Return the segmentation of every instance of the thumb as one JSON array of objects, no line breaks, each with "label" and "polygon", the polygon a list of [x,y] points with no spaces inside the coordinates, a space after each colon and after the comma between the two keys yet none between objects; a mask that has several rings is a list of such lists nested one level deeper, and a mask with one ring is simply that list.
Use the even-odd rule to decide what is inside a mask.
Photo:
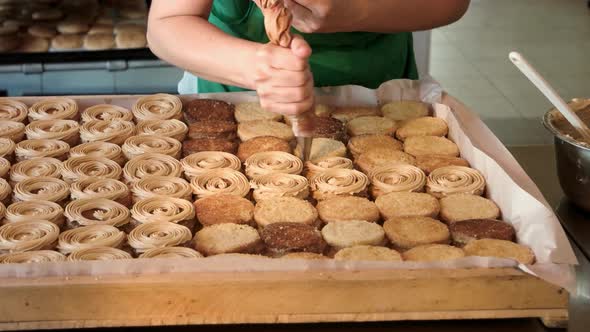
[{"label": "thumb", "polygon": [[294,54],[299,57],[305,59],[310,57],[312,53],[311,47],[309,45],[300,35],[293,35],[293,40],[291,44],[291,49]]}]

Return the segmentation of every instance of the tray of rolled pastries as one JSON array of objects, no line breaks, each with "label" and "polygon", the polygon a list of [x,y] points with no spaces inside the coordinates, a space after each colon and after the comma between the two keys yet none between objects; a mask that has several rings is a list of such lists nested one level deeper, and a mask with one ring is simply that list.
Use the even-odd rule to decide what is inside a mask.
[{"label": "tray of rolled pastries", "polygon": [[[502,166],[481,163],[482,158],[494,160],[473,146],[454,108],[465,107],[447,95],[441,104],[415,100],[380,100],[374,105],[357,106],[318,102],[310,161],[303,162],[288,118],[263,110],[250,93],[179,97],[174,95],[23,98],[0,98],[0,278],[11,286],[10,280],[23,287],[10,287],[16,293],[5,296],[6,302],[36,288],[20,277],[49,278],[62,293],[70,278],[81,278],[91,287],[109,287],[91,278],[109,276],[132,283],[131,275],[153,279],[154,273],[170,283],[196,282],[194,296],[205,296],[197,290],[227,292],[237,302],[241,291],[253,291],[247,281],[236,290],[219,288],[224,277],[231,283],[251,275],[269,290],[255,290],[267,307],[257,310],[244,307],[220,310],[214,321],[181,310],[189,322],[265,322],[279,314],[291,314],[289,321],[317,321],[433,319],[432,313],[416,317],[409,312],[448,312],[447,318],[474,318],[540,316],[563,318],[567,303],[566,280],[550,282],[516,268],[546,266],[555,253],[539,250],[526,234],[532,232],[510,202],[539,202],[529,195],[504,197],[504,191],[515,192],[521,187],[497,188]],[[407,317],[393,309],[377,308],[362,298],[363,310],[317,282],[329,280],[359,295],[357,287],[388,279],[393,287],[371,285],[395,298],[396,287],[422,278],[434,284],[442,280],[482,280],[471,290],[488,294],[484,304],[441,303],[425,294],[424,303],[432,302],[428,310],[409,307]],[[263,294],[282,282],[289,283],[284,292],[301,300],[299,306],[284,311],[267,305],[281,300]],[[318,310],[316,318],[304,309],[308,289],[344,304]],[[172,325],[179,322],[155,304],[137,317],[136,325],[149,325],[153,314]],[[56,321],[86,321],[82,309],[72,308],[71,316]],[[106,309],[101,326],[120,323],[114,313]],[[20,312],[16,309],[0,319],[0,324],[19,321]],[[546,226],[559,242],[562,230],[549,219]],[[493,299],[489,294],[506,291],[513,301]],[[47,323],[44,315],[33,316],[33,328]],[[308,283],[304,285],[292,282],[284,271]],[[335,316],[360,310],[367,316]],[[453,314],[454,310],[472,311],[469,317]],[[570,248],[564,248],[561,257],[568,262]],[[139,290],[128,298],[143,301]],[[542,205],[531,216],[546,213]],[[72,296],[83,296],[72,287]],[[349,285],[355,275],[359,284]]]}]

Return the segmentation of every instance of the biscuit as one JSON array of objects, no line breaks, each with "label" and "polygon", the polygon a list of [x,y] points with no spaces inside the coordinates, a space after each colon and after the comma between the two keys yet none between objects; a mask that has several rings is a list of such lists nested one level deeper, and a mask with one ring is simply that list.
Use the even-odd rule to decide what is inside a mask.
[{"label": "biscuit", "polygon": [[119,10],[119,15],[123,18],[137,20],[135,19],[140,19],[144,18],[148,15],[147,14],[146,10],[141,9],[129,8],[123,8]]},{"label": "biscuit", "polygon": [[32,53],[47,52],[49,49],[49,43],[48,39],[37,37],[30,36],[26,36],[21,39],[21,45],[15,50],[18,52],[28,53]]},{"label": "biscuit", "polygon": [[237,138],[237,126],[234,122],[221,120],[206,120],[192,123],[189,127],[189,131],[188,135],[189,139],[220,139],[233,140]]},{"label": "biscuit", "polygon": [[63,17],[63,13],[61,10],[57,9],[46,9],[42,10],[39,10],[32,13],[32,19],[35,20],[43,21],[50,20],[57,20]]},{"label": "biscuit", "polygon": [[196,210],[196,215],[199,222],[204,226],[209,226],[217,224],[229,223],[240,224],[253,224],[254,212],[254,205],[248,200],[237,195],[219,194],[203,198],[198,200],[194,203]]},{"label": "biscuit", "polygon": [[383,105],[381,109],[383,116],[395,121],[405,121],[417,118],[424,117],[428,116],[430,112],[429,109],[428,104],[422,102],[414,101],[398,101],[396,102],[391,102]]},{"label": "biscuit", "polygon": [[185,157],[195,153],[207,151],[220,151],[235,154],[237,150],[238,146],[238,142],[222,139],[197,139],[193,140],[187,140],[182,143],[182,149],[184,158]]},{"label": "biscuit", "polygon": [[257,203],[254,212],[254,219],[260,228],[264,228],[273,223],[288,223],[288,222],[305,224],[315,226],[318,220],[318,213],[315,207],[307,201],[298,198],[290,197],[279,197],[263,200]]},{"label": "biscuit", "polygon": [[431,117],[423,117],[408,121],[399,128],[396,133],[397,138],[403,141],[409,137],[418,136],[446,136],[448,133],[448,126],[444,120],[439,118]]},{"label": "biscuit", "polygon": [[274,223],[267,226],[261,231],[261,237],[266,246],[267,254],[274,257],[279,257],[292,252],[308,252],[320,254],[324,251],[326,244],[320,232],[314,227],[309,225],[298,223],[289,223]]},{"label": "biscuit", "polygon": [[231,253],[238,253],[255,254],[260,252],[263,248],[263,243],[256,229],[250,226],[230,223],[218,224],[206,227],[196,233],[193,243],[195,249],[205,256],[208,256]]},{"label": "biscuit", "polygon": [[29,26],[28,33],[31,35],[35,37],[46,38],[52,38],[56,36],[57,34],[57,30],[53,27],[48,26],[46,25],[38,24],[30,27]]},{"label": "biscuit", "polygon": [[379,196],[375,202],[383,219],[387,220],[391,218],[406,217],[428,217],[435,218],[439,215],[440,209],[439,201],[435,198],[425,193],[399,192],[395,192]]},{"label": "biscuit", "polygon": [[470,166],[468,161],[462,158],[452,157],[440,155],[421,155],[416,157],[416,166],[423,170],[427,175],[439,168],[450,166],[457,166],[468,167]]},{"label": "biscuit", "polygon": [[370,135],[389,135],[393,136],[397,128],[396,122],[388,118],[383,117],[371,116],[362,116],[364,117],[359,117],[352,120],[347,123],[347,128],[349,136]]},{"label": "biscuit", "polygon": [[390,261],[399,262],[403,261],[402,255],[396,251],[385,247],[367,246],[355,246],[353,247],[345,248],[339,251],[335,254],[334,259],[340,261]]},{"label": "biscuit", "polygon": [[404,252],[403,255],[404,260],[409,261],[426,262],[430,262],[445,261],[457,259],[465,257],[465,254],[463,250],[449,245],[441,244],[429,244],[427,245],[418,246]]},{"label": "biscuit", "polygon": [[209,120],[228,121],[235,122],[234,113],[235,113],[235,109],[233,105],[223,101],[211,99],[196,99],[186,104],[184,112],[186,121],[190,123]]},{"label": "biscuit", "polygon": [[271,136],[279,138],[288,142],[294,139],[294,134],[291,127],[283,123],[273,121],[265,120],[257,120],[255,121],[251,121],[239,124],[237,133],[241,141],[247,141],[254,138],[264,136]]},{"label": "biscuit", "polygon": [[493,239],[481,239],[472,241],[463,248],[467,256],[472,256],[493,257],[513,259],[522,264],[533,264],[535,261],[535,256],[531,248],[508,241]]},{"label": "biscuit", "polygon": [[115,26],[114,31],[115,35],[124,34],[130,34],[128,33],[137,34],[141,34],[145,35],[146,33],[146,26],[142,24],[128,23],[120,23]]},{"label": "biscuit", "polygon": [[472,219],[498,219],[500,216],[500,210],[494,202],[488,199],[479,196],[467,194],[457,194],[445,197],[440,200],[441,209],[440,214],[442,220],[449,224],[460,221]]},{"label": "biscuit", "polygon": [[51,42],[51,48],[58,50],[64,50],[79,49],[83,47],[83,38],[81,35],[71,34],[61,34],[54,37]]},{"label": "biscuit", "polygon": [[12,51],[16,49],[20,46],[22,40],[15,35],[0,35],[0,52],[5,52]]},{"label": "biscuit", "polygon": [[453,241],[457,246],[463,246],[472,241],[485,238],[492,239],[496,239],[508,241],[515,241],[515,230],[513,226],[505,222],[493,219],[473,219],[471,220],[466,220],[453,223],[449,225],[449,227]]},{"label": "biscuit", "polygon": [[111,49],[115,47],[115,43],[114,38],[112,34],[108,34],[102,33],[104,34],[88,34],[84,39],[84,48],[88,50],[104,50]]},{"label": "biscuit", "polygon": [[316,207],[320,218],[324,223],[338,222],[356,220],[361,220],[369,222],[378,222],[380,218],[380,214],[376,204],[365,198],[352,196],[346,197],[338,197],[318,202]]},{"label": "biscuit", "polygon": [[368,151],[372,149],[388,149],[400,151],[403,150],[403,144],[392,137],[388,135],[361,135],[350,138],[348,142],[348,148],[352,155],[356,159],[363,153]]},{"label": "biscuit", "polygon": [[320,254],[308,252],[294,252],[285,255],[279,258],[286,259],[293,259],[312,260],[324,260],[331,259],[321,254]]},{"label": "biscuit", "polygon": [[402,151],[399,151],[388,148],[375,148],[361,154],[355,161],[356,164],[364,173],[369,174],[374,168],[396,164],[404,164],[415,165],[415,158],[409,154]]},{"label": "biscuit", "polygon": [[359,117],[368,116],[381,116],[379,108],[375,107],[358,107],[341,107],[337,108],[332,111],[331,116],[332,117],[341,121],[345,123]]},{"label": "biscuit", "polygon": [[[343,142],[332,139],[326,138],[314,138],[312,142],[311,150],[310,155],[310,160],[314,162],[325,158],[332,157],[345,157],[347,152],[346,147]],[[299,145],[297,145],[294,151],[294,155],[301,156],[302,154],[302,147]]]},{"label": "biscuit", "polygon": [[359,245],[366,245],[379,246],[384,244],[386,242],[384,229],[379,224],[358,220],[356,221],[347,221],[332,223],[330,223],[323,227],[321,233],[324,239],[330,246],[336,250]]},{"label": "biscuit", "polygon": [[416,157],[426,155],[440,155],[452,157],[458,157],[460,153],[458,146],[453,142],[445,137],[431,136],[415,136],[407,138],[404,142],[404,151]]},{"label": "biscuit", "polygon": [[327,138],[340,141],[346,141],[347,138],[345,125],[341,121],[334,118],[326,117],[322,118],[318,117],[314,119],[314,123],[313,138]]},{"label": "biscuit", "polygon": [[281,152],[292,153],[292,150],[288,142],[278,138],[270,136],[260,136],[247,141],[240,144],[237,152],[237,156],[243,163],[251,156],[257,153],[262,152],[266,152],[277,151]]},{"label": "biscuit", "polygon": [[405,250],[415,247],[427,244],[448,244],[450,241],[450,233],[448,227],[443,223],[435,219],[427,217],[402,217],[400,218],[392,218],[388,220],[383,224],[383,228],[388,238],[396,249]]},{"label": "biscuit", "polygon": [[283,115],[267,111],[262,108],[259,103],[253,102],[251,103],[240,103],[236,105],[235,110],[235,117],[236,121],[240,123],[245,122],[258,120],[283,121]]},{"label": "biscuit", "polygon": [[112,36],[114,34],[113,27],[112,25],[106,24],[94,24],[87,33],[88,35],[101,34],[108,34]]},{"label": "biscuit", "polygon": [[89,29],[89,28],[88,24],[83,23],[76,21],[63,21],[58,24],[56,28],[59,33],[64,34],[77,34],[86,33]]},{"label": "biscuit", "polygon": [[130,31],[121,32],[116,34],[115,41],[116,47],[119,49],[124,49],[145,48],[147,45],[147,40],[145,32]]}]

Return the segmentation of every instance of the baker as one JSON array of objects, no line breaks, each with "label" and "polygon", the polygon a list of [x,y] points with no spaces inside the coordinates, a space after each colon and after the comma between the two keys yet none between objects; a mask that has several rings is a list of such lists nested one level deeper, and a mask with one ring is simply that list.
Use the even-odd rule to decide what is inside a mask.
[{"label": "baker", "polygon": [[418,79],[414,55],[411,31],[425,30],[449,24],[461,18],[469,4],[470,0],[284,0],[285,5],[293,14],[293,26],[298,34],[288,49],[269,44],[263,23],[264,19],[259,0],[153,0],[149,16],[148,39],[151,50],[161,58],[188,71],[179,86],[179,93],[202,93],[253,90],[258,92],[261,104],[266,109],[288,115],[300,114],[310,109],[313,104],[313,87],[354,84],[374,89],[387,80],[402,78]]}]

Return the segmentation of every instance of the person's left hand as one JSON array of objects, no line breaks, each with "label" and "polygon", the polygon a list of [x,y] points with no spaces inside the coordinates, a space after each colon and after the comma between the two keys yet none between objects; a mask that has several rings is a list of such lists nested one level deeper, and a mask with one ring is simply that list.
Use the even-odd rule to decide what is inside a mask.
[{"label": "person's left hand", "polygon": [[351,26],[355,26],[356,22],[360,19],[365,11],[364,8],[367,0],[362,0],[358,1],[354,0],[284,0],[285,6],[293,12],[293,26],[298,30],[305,33],[321,33],[345,31],[349,31]]}]

